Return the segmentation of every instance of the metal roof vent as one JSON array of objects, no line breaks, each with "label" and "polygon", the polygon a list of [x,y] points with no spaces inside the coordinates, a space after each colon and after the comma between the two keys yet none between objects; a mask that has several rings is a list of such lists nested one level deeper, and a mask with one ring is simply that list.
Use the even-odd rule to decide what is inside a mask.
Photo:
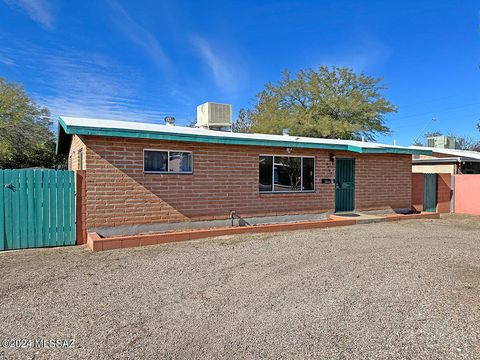
[{"label": "metal roof vent", "polygon": [[171,116],[167,116],[164,118],[165,124],[165,125],[172,126],[176,125],[175,124],[175,117]]}]

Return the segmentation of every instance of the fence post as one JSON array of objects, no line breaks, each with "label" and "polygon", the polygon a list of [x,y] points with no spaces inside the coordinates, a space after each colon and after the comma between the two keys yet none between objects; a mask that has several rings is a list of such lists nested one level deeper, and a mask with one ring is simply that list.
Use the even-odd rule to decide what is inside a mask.
[{"label": "fence post", "polygon": [[87,236],[86,229],[86,170],[79,170],[75,172],[76,176],[76,235],[77,245],[81,245],[86,243]]}]

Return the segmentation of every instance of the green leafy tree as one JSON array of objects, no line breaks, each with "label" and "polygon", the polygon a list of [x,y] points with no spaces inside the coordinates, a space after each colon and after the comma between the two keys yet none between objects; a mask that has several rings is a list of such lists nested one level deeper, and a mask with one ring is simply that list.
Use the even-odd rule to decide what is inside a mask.
[{"label": "green leafy tree", "polygon": [[58,159],[55,154],[55,138],[51,129],[52,125],[48,109],[38,106],[25,92],[22,86],[8,82],[3,78],[0,77],[0,168],[53,167],[63,161],[63,159]]},{"label": "green leafy tree", "polygon": [[385,99],[382,93],[385,89],[381,78],[373,78],[363,74],[358,75],[348,68],[320,66],[316,69],[299,70],[293,78],[288,71],[284,72],[281,80],[276,84],[267,83],[265,89],[256,96],[257,101],[249,115],[252,131],[262,133],[281,134],[283,128],[290,128],[290,135],[350,139],[359,139],[363,137],[367,140],[374,140],[376,135],[389,133],[390,129],[385,125],[385,116],[390,113],[396,112],[397,107]]},{"label": "green leafy tree", "polygon": [[250,111],[241,108],[238,115],[237,120],[234,122],[233,127],[233,131],[236,132],[241,132],[246,133],[251,132],[252,124],[252,123],[249,116],[250,116]]}]

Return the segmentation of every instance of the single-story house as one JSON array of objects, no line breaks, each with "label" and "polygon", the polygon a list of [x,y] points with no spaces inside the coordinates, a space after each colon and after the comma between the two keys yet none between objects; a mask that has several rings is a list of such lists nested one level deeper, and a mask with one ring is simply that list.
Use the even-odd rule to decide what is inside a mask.
[{"label": "single-story house", "polygon": [[314,214],[360,210],[399,209],[411,208],[412,176],[412,154],[431,154],[430,150],[355,141],[300,137],[285,135],[247,134],[159,124],[65,117],[60,117],[57,152],[69,155],[69,170],[86,170],[86,225],[89,232],[110,230],[108,234],[122,234],[129,228],[136,228],[138,232],[159,229],[158,225],[194,221],[230,219],[234,214],[243,218],[300,214]]},{"label": "single-story house", "polygon": [[431,155],[419,154],[414,154],[412,162],[412,173],[447,173],[452,175],[463,174],[480,174],[480,152],[474,151],[461,150],[444,148],[428,147],[411,146],[412,149],[423,149],[431,151]]}]

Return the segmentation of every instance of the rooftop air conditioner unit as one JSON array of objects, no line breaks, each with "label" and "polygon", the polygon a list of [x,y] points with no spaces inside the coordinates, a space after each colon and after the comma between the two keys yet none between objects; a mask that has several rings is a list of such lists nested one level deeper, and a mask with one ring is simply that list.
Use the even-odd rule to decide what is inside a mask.
[{"label": "rooftop air conditioner unit", "polygon": [[195,126],[205,128],[217,128],[217,129],[226,127],[231,128],[232,126],[232,106],[229,104],[223,104],[211,102],[207,102],[197,107],[197,122]]},{"label": "rooftop air conditioner unit", "polygon": [[433,136],[427,138],[427,146],[430,147],[440,148],[451,149],[455,149],[456,147],[456,141],[455,137],[445,136]]}]

